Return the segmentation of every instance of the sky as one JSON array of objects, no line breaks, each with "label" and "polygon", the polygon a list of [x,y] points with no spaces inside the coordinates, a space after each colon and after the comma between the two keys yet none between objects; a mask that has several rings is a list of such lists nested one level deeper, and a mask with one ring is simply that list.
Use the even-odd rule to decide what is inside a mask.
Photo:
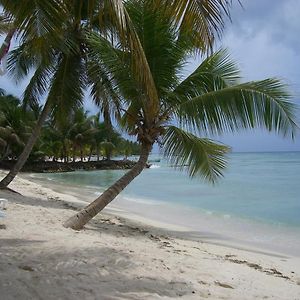
[{"label": "sky", "polygon": [[[270,77],[276,77],[281,79],[288,84],[293,96],[292,101],[300,105],[300,0],[242,0],[243,9],[237,2],[237,0],[233,0],[232,21],[227,23],[223,37],[221,41],[221,45],[228,48],[231,55],[238,63],[242,71],[242,75],[245,81],[262,79]],[[299,131],[294,142],[289,139],[284,139],[277,135],[260,130],[256,130],[226,136],[219,139],[232,147],[234,151],[300,151],[300,133]],[[300,109],[297,114],[299,122],[300,120]]]},{"label": "sky", "polygon": [[[243,80],[246,81],[263,79],[271,77],[276,77],[281,79],[288,84],[293,95],[292,101],[300,105],[300,0],[241,0],[243,7],[239,5],[237,0],[233,0],[233,6],[231,12],[231,17],[232,21],[227,22],[223,35],[217,47],[227,47],[232,57],[238,64],[242,72]],[[294,141],[259,129],[260,130],[243,131],[233,134],[215,137],[215,139],[231,146],[233,150],[237,152],[276,151],[300,151],[300,130]],[[0,87],[5,89],[9,93],[21,97],[28,80],[25,80],[16,84],[11,79],[6,76],[0,76]],[[88,100],[86,106],[91,112],[95,112],[95,108]],[[199,61],[191,62],[190,70],[194,69]],[[297,113],[300,122],[300,109]]]}]

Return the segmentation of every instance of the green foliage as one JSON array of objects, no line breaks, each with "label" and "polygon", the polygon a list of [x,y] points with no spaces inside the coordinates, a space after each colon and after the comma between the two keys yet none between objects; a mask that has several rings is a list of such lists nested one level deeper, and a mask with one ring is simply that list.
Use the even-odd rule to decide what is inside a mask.
[{"label": "green foliage", "polygon": [[[126,147],[130,153],[138,154],[139,153],[137,144],[123,139],[119,133],[114,129],[107,129],[104,122],[100,122],[100,112],[96,115],[89,115],[82,107],[74,110],[69,114],[64,116],[64,122],[58,122],[56,118],[52,115],[43,127],[41,135],[30,156],[29,160],[38,160],[50,157],[54,160],[61,159],[66,161],[70,161],[75,157],[97,155],[97,148],[100,152],[101,147],[105,148],[110,157],[114,153],[117,155],[124,154],[124,147]],[[29,107],[24,107],[23,103],[18,99],[10,95],[0,96],[0,159],[16,159],[20,154],[36,122],[38,116],[40,112],[39,108],[33,109]],[[111,150],[105,146],[105,141],[109,141],[113,146]]]},{"label": "green foliage", "polygon": [[100,143],[100,145],[103,152],[104,157],[108,160],[110,159],[113,153],[116,148],[116,147],[112,142],[104,141]]},{"label": "green foliage", "polygon": [[8,157],[14,157],[19,155],[30,134],[32,127],[35,123],[34,113],[30,110],[24,110],[19,100],[11,95],[4,95],[0,97],[0,159],[4,159]]},{"label": "green foliage", "polygon": [[207,138],[200,138],[174,126],[169,126],[164,137],[163,143],[167,146],[164,147],[164,155],[177,167],[188,170],[190,176],[200,175],[208,179],[213,182],[220,176],[222,175],[222,171],[226,165],[226,159],[225,155],[229,152],[230,148],[224,145],[218,144]]},{"label": "green foliage", "polygon": [[[119,122],[127,133],[136,137],[140,144],[151,146],[158,141],[168,158],[181,168],[186,164],[191,176],[200,175],[213,182],[222,173],[228,148],[205,138],[209,135],[258,127],[293,137],[297,128],[294,114],[295,110],[286,87],[278,79],[267,79],[253,82],[241,83],[238,69],[225,50],[220,50],[206,58],[190,76],[184,78],[183,74],[191,55],[207,53],[215,38],[221,33],[224,24],[223,15],[229,16],[230,1],[225,0],[189,1],[173,0],[115,1],[30,1],[0,0],[4,14],[14,25],[20,37],[21,45],[12,51],[9,60],[9,70],[17,79],[28,75],[30,70],[34,70],[34,74],[24,94],[24,108],[37,118],[40,98],[45,95],[52,106],[52,115],[34,152],[68,160],[72,157],[99,155],[101,144],[108,158],[113,150],[126,156],[138,150],[138,145],[124,141],[112,127],[112,118]],[[11,120],[12,126],[3,129],[0,144],[3,150],[9,143],[8,135],[22,142],[22,136],[17,134],[21,115],[14,120],[8,112],[1,111],[0,120]],[[90,117],[81,109],[86,86],[104,118],[102,125],[99,115]],[[28,129],[32,123],[28,120]],[[18,108],[14,115],[19,113]],[[14,131],[9,133],[11,127]]]},{"label": "green foliage", "polygon": [[[234,132],[244,129],[262,127],[274,132],[293,137],[297,129],[294,104],[290,102],[290,95],[285,85],[275,78],[251,82],[241,83],[238,66],[229,56],[227,50],[222,49],[204,59],[194,72],[185,78],[183,74],[191,54],[201,50],[201,45],[195,39],[196,28],[202,35],[206,26],[222,24],[222,20],[213,18],[220,13],[217,1],[183,1],[188,6],[181,6],[180,1],[170,1],[177,6],[183,19],[174,22],[167,5],[159,10],[154,1],[141,1],[133,0],[126,2],[127,9],[144,51],[155,87],[155,96],[151,97],[148,92],[135,77],[129,50],[125,51],[115,42],[111,42],[95,34],[89,35],[88,40],[92,58],[99,66],[93,70],[105,70],[105,77],[118,92],[123,100],[120,107],[122,113],[121,124],[128,133],[136,137],[140,143],[151,145],[158,142],[167,158],[180,168],[186,167],[192,177],[198,175],[213,182],[220,176],[226,165],[226,154],[230,148],[207,139],[208,135]],[[211,19],[205,21],[202,14],[204,9],[212,13]],[[221,10],[228,12],[224,2]],[[202,46],[209,43],[208,35]],[[196,16],[200,18],[194,24],[190,21],[195,20]]]}]

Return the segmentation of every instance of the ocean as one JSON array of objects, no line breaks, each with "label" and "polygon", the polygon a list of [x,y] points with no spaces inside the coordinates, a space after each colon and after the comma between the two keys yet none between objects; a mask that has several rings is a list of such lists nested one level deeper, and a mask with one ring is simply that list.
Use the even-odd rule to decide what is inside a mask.
[{"label": "ocean", "polygon": [[[143,171],[141,175],[132,182],[110,206],[117,209],[161,222],[182,226],[186,228],[186,234],[215,242],[222,241],[242,243],[267,249],[300,256],[300,152],[276,152],[272,153],[233,153],[229,155],[228,166],[223,176],[215,185],[205,182],[199,178],[190,179],[186,172],[177,171],[158,155],[152,154],[150,158],[151,168]],[[70,173],[44,174],[35,174],[34,177],[41,182],[50,184],[58,189],[68,186],[71,193],[84,193],[86,201],[91,201],[111,184],[126,172],[122,170],[104,170],[102,171],[78,171]]]}]

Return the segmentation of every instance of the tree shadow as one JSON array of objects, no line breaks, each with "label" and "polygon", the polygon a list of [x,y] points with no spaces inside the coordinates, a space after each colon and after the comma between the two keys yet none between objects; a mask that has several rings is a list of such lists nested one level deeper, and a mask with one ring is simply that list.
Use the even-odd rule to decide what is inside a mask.
[{"label": "tree shadow", "polygon": [[[19,194],[12,194],[12,192],[8,191],[0,190],[0,197],[7,198],[8,198],[10,203],[11,202],[18,204],[32,206],[37,206],[45,208],[63,209],[67,209],[78,210],[80,209],[76,205],[66,201],[59,199],[61,198],[55,197],[48,197],[46,201],[40,198],[30,197],[24,197],[23,195]],[[12,197],[13,195],[13,201],[12,199],[11,195]]]},{"label": "tree shadow", "polygon": [[16,247],[10,246],[10,257],[1,262],[0,285],[0,292],[2,299],[67,299],[148,299],[162,298],[166,297],[175,298],[193,293],[193,287],[190,283],[182,281],[169,281],[159,277],[146,275],[141,270],[130,254],[122,252],[110,247],[105,247],[83,248],[70,250],[52,249],[48,251],[44,248],[44,250],[32,248],[31,253],[25,252],[26,248],[22,246]]},{"label": "tree shadow", "polygon": [[4,238],[0,238],[0,252],[2,248],[3,249],[6,249],[12,247],[24,246],[24,245],[36,243],[41,243],[45,241],[41,240],[36,240],[20,239]]}]

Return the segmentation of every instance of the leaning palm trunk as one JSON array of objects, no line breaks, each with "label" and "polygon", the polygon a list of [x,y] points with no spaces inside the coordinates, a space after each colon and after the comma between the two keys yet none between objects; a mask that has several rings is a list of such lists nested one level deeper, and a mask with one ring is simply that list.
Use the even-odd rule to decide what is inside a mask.
[{"label": "leaning palm trunk", "polygon": [[83,209],[78,213],[67,220],[64,224],[65,227],[70,228],[77,230],[82,229],[84,225],[88,222],[113,200],[114,200],[117,195],[130,184],[130,182],[142,172],[146,165],[149,154],[152,148],[152,144],[143,144],[141,154],[139,159],[136,165],[116,182],[111,186],[93,202]]},{"label": "leaning palm trunk", "polygon": [[43,109],[38,119],[36,126],[35,126],[31,135],[16,163],[12,168],[8,174],[4,177],[0,183],[0,188],[6,188],[11,182],[22,168],[26,162],[30,154],[35,143],[39,136],[41,128],[45,121],[51,109],[51,105],[49,101],[48,100],[45,104]]}]

